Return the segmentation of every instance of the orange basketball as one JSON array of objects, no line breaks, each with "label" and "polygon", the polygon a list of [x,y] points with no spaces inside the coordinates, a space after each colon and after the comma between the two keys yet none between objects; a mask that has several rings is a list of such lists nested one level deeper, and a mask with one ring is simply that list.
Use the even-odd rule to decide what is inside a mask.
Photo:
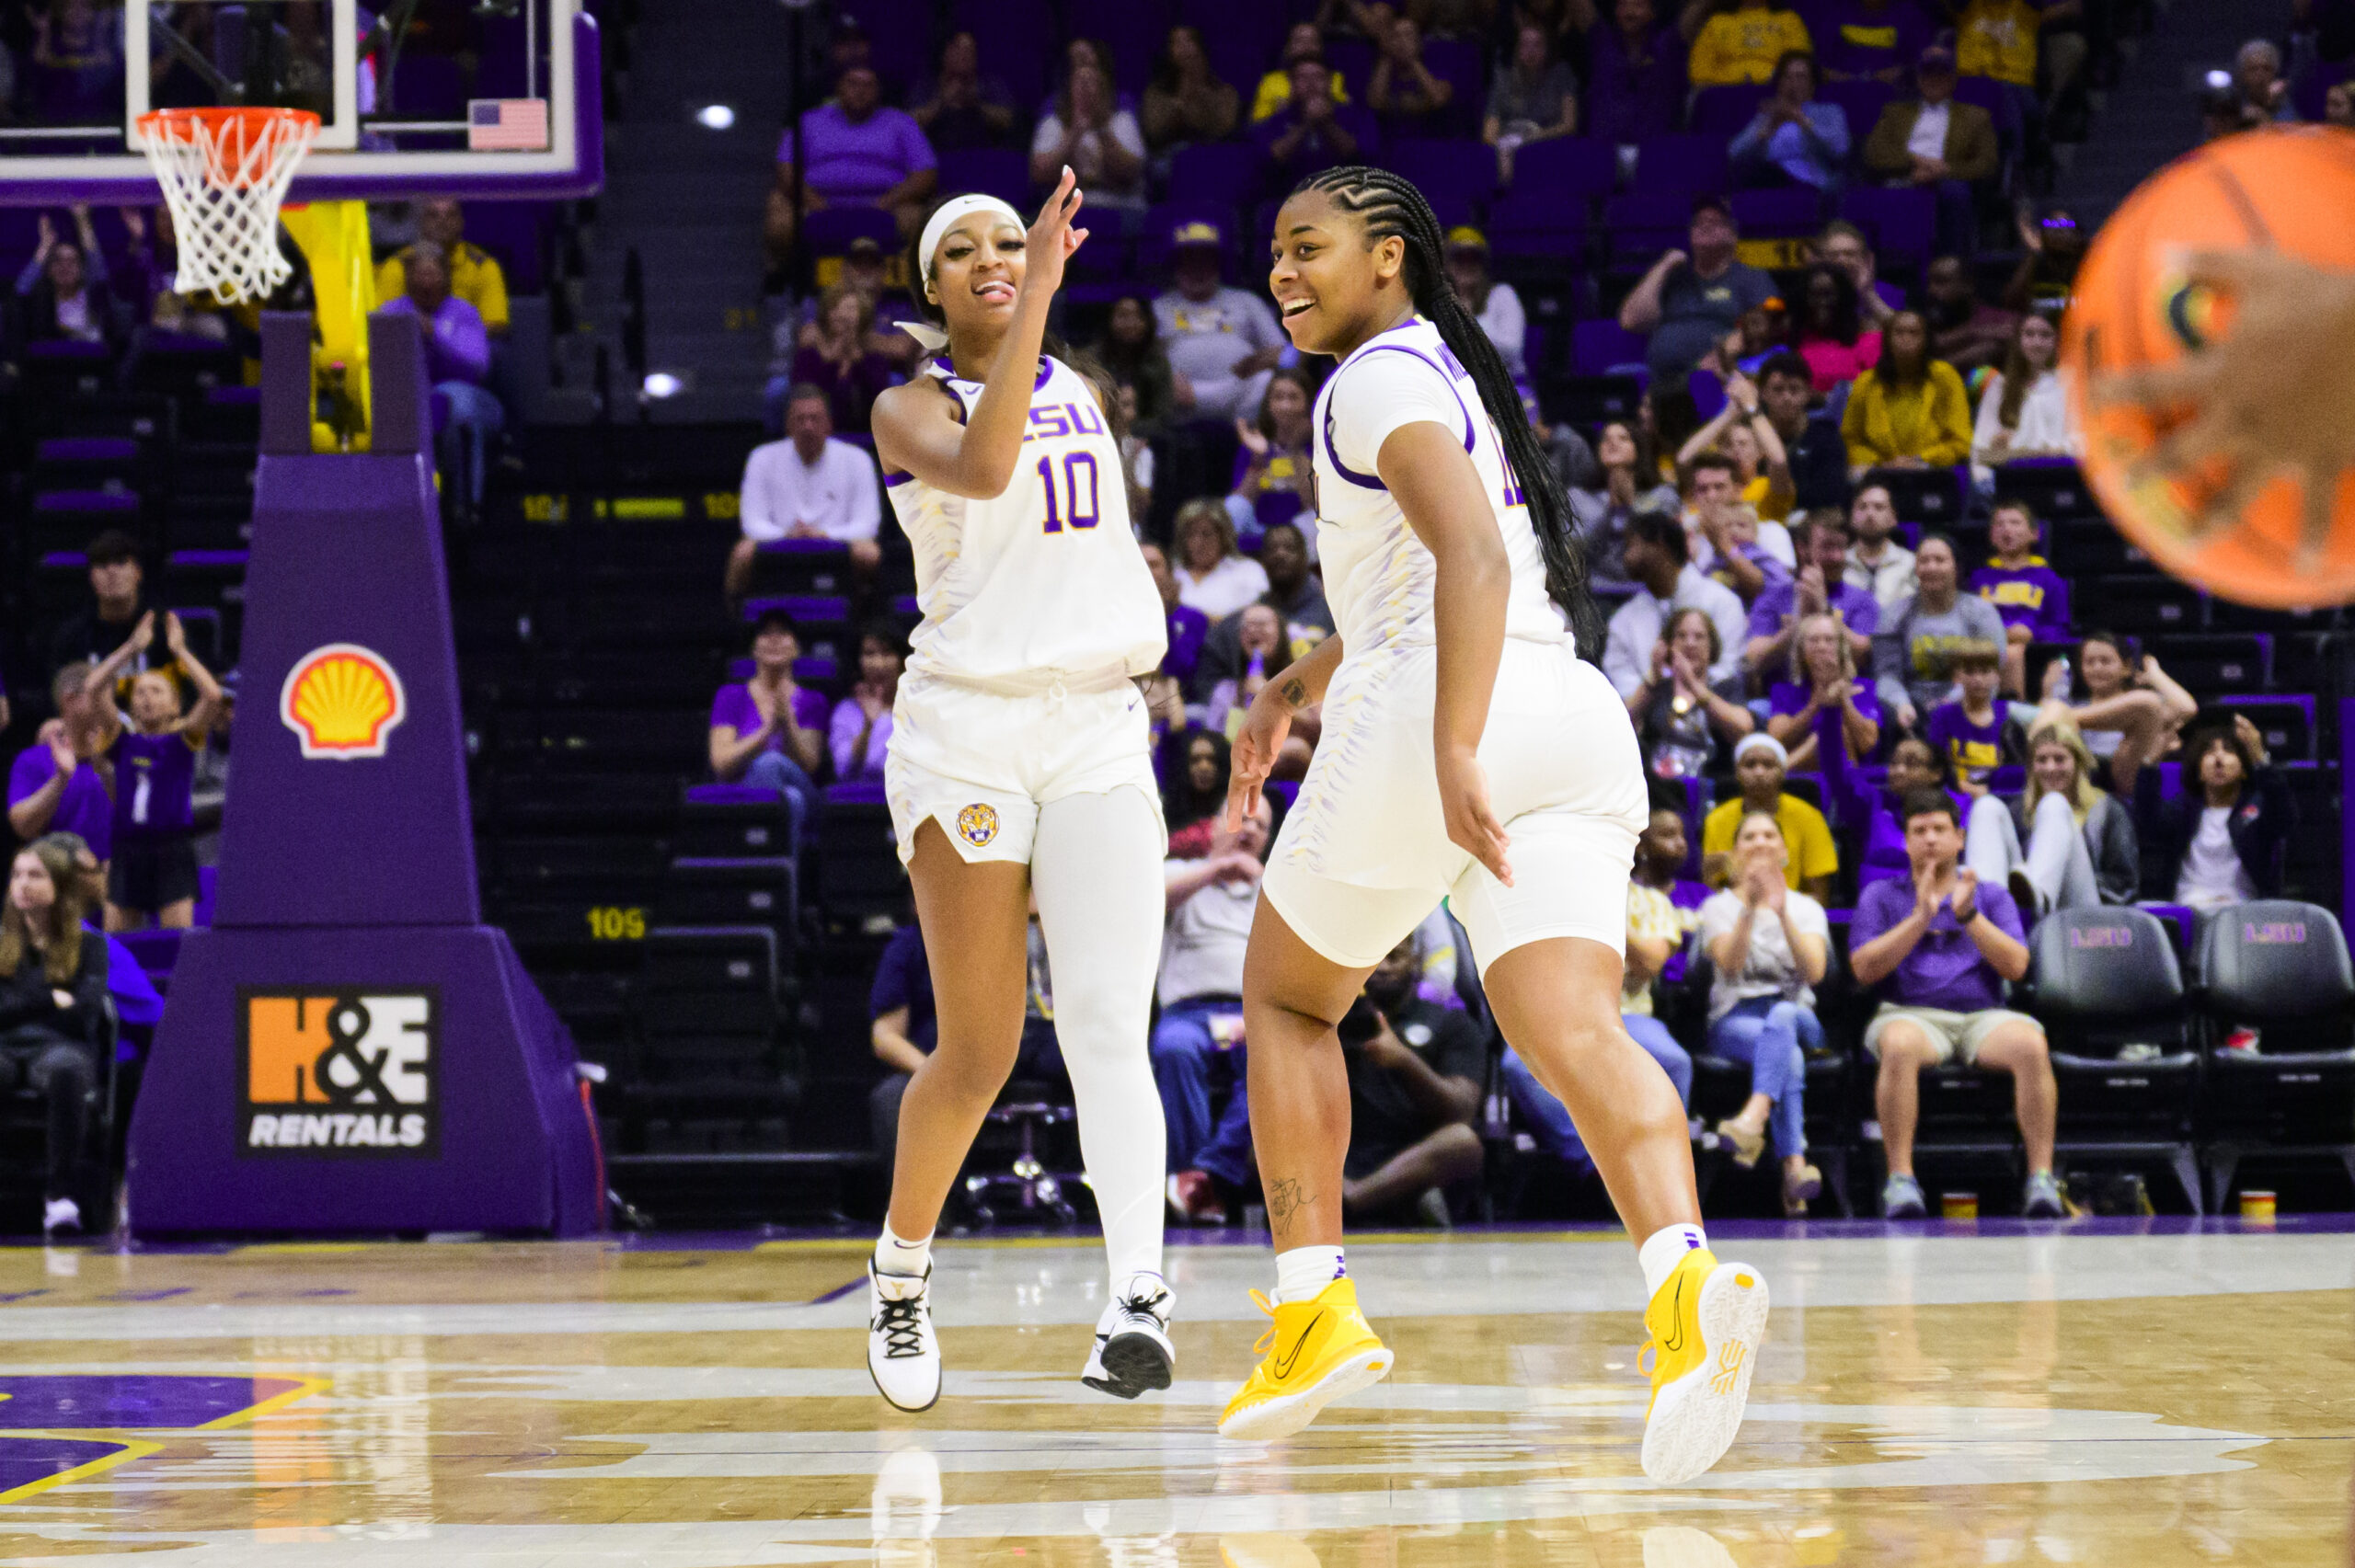
[{"label": "orange basketball", "polygon": [[2259,607],[2307,609],[2355,601],[2355,466],[2324,476],[2329,500],[2328,532],[2308,539],[2305,484],[2280,469],[2250,485],[2262,462],[2234,481],[2242,460],[2187,461],[2155,471],[2135,469],[2166,438],[2191,426],[2200,409],[2192,402],[2164,398],[2127,401],[2101,396],[2104,374],[2184,362],[2228,341],[2241,301],[2186,276],[2187,257],[2201,251],[2257,251],[2338,273],[2355,273],[2355,133],[2329,127],[2278,127],[2221,139],[2167,166],[2138,188],[2101,230],[2087,251],[2062,327],[2062,361],[2086,448],[2085,469],[2109,518],[2166,570],[2226,599]]}]

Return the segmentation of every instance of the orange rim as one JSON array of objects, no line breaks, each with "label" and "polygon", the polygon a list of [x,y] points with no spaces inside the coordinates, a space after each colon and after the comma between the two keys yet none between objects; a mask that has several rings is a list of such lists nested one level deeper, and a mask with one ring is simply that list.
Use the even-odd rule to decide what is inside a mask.
[{"label": "orange rim", "polygon": [[248,138],[289,128],[315,134],[321,123],[318,115],[305,110],[280,108],[231,107],[224,108],[167,109],[140,115],[137,122],[143,135],[169,140],[189,140],[196,125],[202,124],[218,135],[235,124]]}]

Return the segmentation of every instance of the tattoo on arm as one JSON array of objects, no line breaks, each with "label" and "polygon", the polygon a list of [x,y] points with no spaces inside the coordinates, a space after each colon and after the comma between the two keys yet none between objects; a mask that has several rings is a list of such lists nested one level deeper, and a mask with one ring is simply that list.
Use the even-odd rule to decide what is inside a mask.
[{"label": "tattoo on arm", "polygon": [[1300,1182],[1292,1179],[1280,1179],[1269,1185],[1267,1192],[1269,1214],[1271,1220],[1281,1224],[1315,1201],[1314,1196],[1304,1193]]},{"label": "tattoo on arm", "polygon": [[1284,683],[1281,690],[1282,697],[1291,707],[1297,710],[1307,705],[1307,695],[1304,683],[1295,676]]}]

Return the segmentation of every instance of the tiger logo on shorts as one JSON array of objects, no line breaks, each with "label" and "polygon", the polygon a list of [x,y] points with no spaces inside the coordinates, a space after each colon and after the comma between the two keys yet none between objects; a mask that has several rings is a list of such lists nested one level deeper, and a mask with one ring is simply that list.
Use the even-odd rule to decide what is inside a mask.
[{"label": "tiger logo on shorts", "polygon": [[997,813],[992,806],[977,803],[964,807],[959,812],[956,821],[958,832],[964,841],[975,847],[983,847],[992,842],[997,834],[999,824]]}]

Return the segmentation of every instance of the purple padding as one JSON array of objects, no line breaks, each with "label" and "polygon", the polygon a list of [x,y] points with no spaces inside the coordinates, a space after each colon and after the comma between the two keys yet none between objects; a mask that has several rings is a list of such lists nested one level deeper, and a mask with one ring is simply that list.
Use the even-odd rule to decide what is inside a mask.
[{"label": "purple padding", "polygon": [[811,687],[831,687],[839,681],[841,669],[840,662],[833,658],[817,656],[810,656],[796,659],[791,670],[797,684]]},{"label": "purple padding", "polygon": [[480,200],[466,205],[464,214],[465,239],[490,254],[500,263],[511,295],[537,294],[545,290],[546,279],[542,247],[543,221],[548,209],[546,202]]},{"label": "purple padding", "polygon": [[261,389],[258,386],[217,386],[207,390],[205,400],[208,405],[214,406],[259,406],[261,400]]},{"label": "purple padding", "polygon": [[1286,780],[1269,780],[1263,786],[1265,794],[1279,803],[1281,809],[1289,811],[1296,802],[1300,785],[1297,781]]},{"label": "purple padding", "polygon": [[41,570],[56,572],[78,571],[87,567],[86,555],[78,551],[56,551],[42,555],[39,564]]},{"label": "purple padding", "polygon": [[711,783],[692,784],[687,787],[685,798],[689,804],[775,804],[778,797],[774,791],[755,786],[729,784]]},{"label": "purple padding", "polygon": [[200,866],[198,874],[199,889],[194,907],[193,919],[197,927],[210,927],[213,923],[218,897],[219,871],[218,866]]},{"label": "purple padding", "polygon": [[1580,374],[1604,374],[1622,365],[1645,363],[1647,349],[1646,339],[1640,335],[1626,331],[1615,319],[1604,317],[1579,321],[1572,327],[1572,361],[1574,369]]},{"label": "purple padding", "polygon": [[759,553],[778,555],[821,556],[848,559],[849,546],[842,542],[825,539],[792,538],[760,543],[756,548]]},{"label": "purple padding", "polygon": [[98,490],[61,490],[44,492],[34,498],[35,512],[53,515],[75,514],[101,514],[119,516],[135,513],[141,505],[138,496],[126,492]]},{"label": "purple padding", "polygon": [[1514,157],[1514,189],[1522,192],[1550,191],[1588,203],[1610,195],[1618,181],[1618,158],[1614,145],[1591,137],[1552,138],[1520,148]]},{"label": "purple padding", "polygon": [[111,350],[104,343],[91,343],[70,339],[50,339],[29,344],[23,351],[28,359],[36,361],[77,361],[103,363],[111,359]]},{"label": "purple padding", "polygon": [[135,462],[140,454],[137,441],[120,438],[86,437],[83,438],[54,438],[41,441],[36,448],[36,463],[79,463]]},{"label": "purple padding", "polygon": [[248,565],[250,552],[243,549],[229,550],[187,550],[172,552],[167,560],[170,569],[243,568]]},{"label": "purple padding", "polygon": [[827,787],[825,793],[828,802],[882,804],[886,797],[883,784],[879,782],[852,782],[834,784]]}]

